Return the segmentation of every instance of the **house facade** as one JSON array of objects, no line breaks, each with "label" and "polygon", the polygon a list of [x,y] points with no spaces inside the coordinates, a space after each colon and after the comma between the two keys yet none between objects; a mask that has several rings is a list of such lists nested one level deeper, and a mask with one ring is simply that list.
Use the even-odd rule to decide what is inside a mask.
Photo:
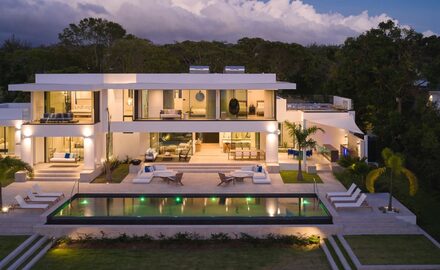
[{"label": "house facade", "polygon": [[[341,145],[345,145],[350,154],[366,156],[366,147],[362,131],[355,124],[351,100],[337,97],[327,104],[297,103],[277,97],[278,90],[294,91],[296,84],[276,81],[276,74],[248,74],[240,67],[226,67],[224,73],[209,73],[209,67],[192,67],[189,73],[173,74],[36,74],[35,83],[9,84],[9,91],[25,91],[31,94],[28,118],[16,125],[17,134],[15,138],[20,147],[14,153],[31,165],[60,161],[56,158],[72,158],[81,163],[84,171],[94,172],[100,170],[107,153],[119,159],[134,158],[157,161],[225,162],[237,162],[253,160],[275,167],[291,162],[280,154],[287,148],[293,148],[294,144],[283,125],[284,120],[322,127],[327,132],[314,135],[323,151],[330,146],[342,153]],[[109,130],[112,137],[107,148],[106,135]]]}]

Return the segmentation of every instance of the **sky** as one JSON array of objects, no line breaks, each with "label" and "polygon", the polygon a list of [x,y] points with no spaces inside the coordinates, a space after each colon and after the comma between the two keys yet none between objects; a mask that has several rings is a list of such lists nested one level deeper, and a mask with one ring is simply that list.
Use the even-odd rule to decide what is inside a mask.
[{"label": "sky", "polygon": [[264,0],[0,0],[0,42],[13,36],[35,45],[56,43],[60,32],[71,23],[77,23],[84,17],[101,17],[119,23],[130,33],[142,38],[147,38],[156,43],[169,43],[186,40],[212,40],[234,42],[243,37],[260,37],[268,40],[299,43],[305,45],[314,43],[321,44],[342,44],[347,37],[356,36],[378,25],[382,21],[392,19],[401,26],[413,28],[417,31],[429,35],[440,33],[440,24],[437,19],[440,12],[440,0]]}]

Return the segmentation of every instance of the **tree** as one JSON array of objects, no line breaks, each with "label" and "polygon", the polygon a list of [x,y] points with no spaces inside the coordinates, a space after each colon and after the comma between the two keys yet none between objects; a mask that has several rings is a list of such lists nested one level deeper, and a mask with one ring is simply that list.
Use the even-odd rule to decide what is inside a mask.
[{"label": "tree", "polygon": [[[318,127],[314,126],[306,128],[303,128],[301,124],[297,124],[293,122],[286,121],[284,122],[288,130],[290,136],[292,136],[295,143],[300,153],[301,153],[303,149],[308,149],[306,148],[312,149],[316,147],[316,141],[308,137],[314,134],[318,131],[325,132],[324,130]],[[297,181],[303,181],[302,168],[301,166],[302,162],[301,154],[298,157],[298,168]]]},{"label": "tree", "polygon": [[8,156],[3,158],[0,154],[0,208],[1,210],[3,206],[2,195],[2,187],[3,183],[9,180],[14,178],[15,172],[19,171],[20,170],[25,170],[29,173],[27,174],[32,177],[33,170],[31,166],[27,163],[19,159],[10,157]]},{"label": "tree", "polygon": [[117,23],[98,18],[85,18],[78,23],[80,24],[71,24],[58,35],[61,44],[68,46],[77,47],[92,48],[95,62],[94,64],[97,71],[102,72],[103,70],[102,62],[104,55],[104,49],[110,47],[116,40],[121,39],[126,35],[126,31],[122,26]]},{"label": "tree", "polygon": [[402,155],[398,153],[394,153],[391,149],[387,148],[382,150],[382,156],[385,166],[373,170],[367,175],[366,182],[366,186],[369,192],[374,193],[375,189],[374,185],[377,180],[388,172],[389,182],[389,200],[387,210],[392,211],[393,209],[392,204],[393,182],[395,178],[398,178],[402,175],[408,180],[409,184],[409,193],[412,197],[416,194],[418,187],[418,182],[416,177],[411,171],[404,167],[404,159]]}]

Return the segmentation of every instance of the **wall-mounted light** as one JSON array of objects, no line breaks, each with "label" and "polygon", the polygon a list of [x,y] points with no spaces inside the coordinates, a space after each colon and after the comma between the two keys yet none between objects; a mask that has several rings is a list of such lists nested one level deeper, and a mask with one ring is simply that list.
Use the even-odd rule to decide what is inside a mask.
[{"label": "wall-mounted light", "polygon": [[83,137],[88,138],[92,136],[93,132],[91,128],[92,127],[90,127],[87,126],[83,128],[82,133]]},{"label": "wall-mounted light", "polygon": [[23,133],[22,131],[23,136],[27,138],[32,136],[32,131],[30,127],[26,127],[25,129],[24,127]]}]

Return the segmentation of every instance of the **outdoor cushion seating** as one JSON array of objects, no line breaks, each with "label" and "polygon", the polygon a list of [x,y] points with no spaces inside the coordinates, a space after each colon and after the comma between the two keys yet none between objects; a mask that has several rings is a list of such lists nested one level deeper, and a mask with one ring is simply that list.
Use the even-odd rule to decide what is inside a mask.
[{"label": "outdoor cushion seating", "polygon": [[335,207],[336,209],[343,208],[361,208],[364,203],[366,207],[369,207],[365,200],[366,200],[367,196],[366,194],[362,193],[356,202],[345,202],[335,203]]},{"label": "outdoor cushion seating", "polygon": [[73,153],[55,152],[52,158],[49,159],[50,162],[72,162],[72,163],[76,162],[76,157],[74,153]]},{"label": "outdoor cushion seating", "polygon": [[347,197],[330,197],[330,201],[333,203],[338,202],[344,202],[355,201],[358,197],[361,192],[361,191],[358,187],[351,196]]},{"label": "outdoor cushion seating", "polygon": [[174,176],[167,177],[166,179],[168,182],[172,182],[176,184],[181,184],[179,185],[183,186],[182,180],[183,174],[184,173],[180,172],[178,173]]},{"label": "outdoor cushion seating", "polygon": [[64,194],[61,192],[43,192],[38,184],[34,184],[36,185],[33,185],[33,191],[36,197],[64,197]]},{"label": "outdoor cushion seating", "polygon": [[158,155],[158,153],[155,149],[151,148],[148,148],[145,154],[145,161],[147,161],[151,162],[155,161]]},{"label": "outdoor cushion seating", "polygon": [[355,183],[352,183],[352,184],[347,191],[343,192],[329,192],[325,195],[328,197],[336,197],[340,196],[342,197],[347,196],[351,196],[354,191],[355,191],[356,187],[357,187]]},{"label": "outdoor cushion seating", "polygon": [[28,203],[24,200],[22,196],[18,195],[16,195],[15,198],[20,208],[27,209],[45,209],[49,207],[49,204],[32,204]]},{"label": "outdoor cushion seating", "polygon": [[153,172],[146,172],[144,168],[142,168],[137,174],[132,181],[133,183],[140,184],[147,184],[151,182],[151,181],[154,176]]},{"label": "outdoor cushion seating", "polygon": [[235,172],[240,172],[247,173],[252,179],[254,184],[270,184],[271,180],[269,175],[265,169],[261,166],[258,165],[254,166],[245,166]]},{"label": "outdoor cushion seating", "polygon": [[51,203],[55,202],[59,200],[59,197],[38,197],[30,190],[28,190],[27,195],[28,200],[32,202],[47,202]]},{"label": "outdoor cushion seating", "polygon": [[44,113],[42,118],[40,118],[40,123],[73,123],[78,121],[76,120],[74,120],[73,117],[73,113],[69,113]]},{"label": "outdoor cushion seating", "polygon": [[160,111],[160,118],[163,119],[180,119],[182,115],[182,111],[181,110],[169,109],[164,109]]}]

